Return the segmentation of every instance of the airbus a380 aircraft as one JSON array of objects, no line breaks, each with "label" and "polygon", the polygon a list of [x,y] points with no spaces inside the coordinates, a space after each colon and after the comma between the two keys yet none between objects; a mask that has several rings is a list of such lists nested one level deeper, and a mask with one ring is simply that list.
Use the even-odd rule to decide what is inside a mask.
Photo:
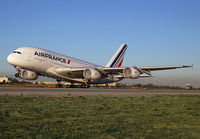
[{"label": "airbus a380 aircraft", "polygon": [[7,57],[7,61],[17,69],[16,77],[22,78],[28,80],[36,80],[40,76],[45,76],[50,77],[56,79],[58,83],[55,87],[62,87],[61,81],[71,82],[72,84],[71,87],[75,87],[73,83],[78,83],[82,84],[78,87],[89,87],[89,84],[100,84],[116,82],[121,80],[125,78],[134,79],[141,77],[151,77],[151,71],[162,70],[167,70],[171,69],[191,67],[192,66],[187,66],[183,65],[179,66],[169,66],[147,67],[121,67],[127,47],[127,44],[122,44],[106,66],[107,67],[103,67],[95,64],[90,63],[70,57],[55,53],[44,49],[32,47],[23,47],[19,48],[12,53]]}]

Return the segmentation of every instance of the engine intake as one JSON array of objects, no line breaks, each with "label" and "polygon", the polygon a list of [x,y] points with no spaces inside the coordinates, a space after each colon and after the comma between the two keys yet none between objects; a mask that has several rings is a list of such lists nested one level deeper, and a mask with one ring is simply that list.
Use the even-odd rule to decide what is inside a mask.
[{"label": "engine intake", "polygon": [[38,74],[32,71],[26,70],[21,70],[20,77],[27,80],[36,80],[38,78]]},{"label": "engine intake", "polygon": [[85,69],[83,73],[84,78],[88,80],[96,80],[101,79],[101,73],[98,71],[94,69],[90,68],[89,69]]},{"label": "engine intake", "polygon": [[135,79],[139,78],[140,74],[140,73],[136,68],[130,67],[126,67],[123,71],[123,73],[124,77],[129,78]]}]

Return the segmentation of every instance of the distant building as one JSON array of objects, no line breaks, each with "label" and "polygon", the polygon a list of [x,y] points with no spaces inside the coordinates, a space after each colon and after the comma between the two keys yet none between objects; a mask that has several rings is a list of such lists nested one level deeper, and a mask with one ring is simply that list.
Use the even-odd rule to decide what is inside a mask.
[{"label": "distant building", "polygon": [[189,90],[194,88],[193,87],[191,84],[190,84],[185,84],[185,89]]},{"label": "distant building", "polygon": [[119,84],[115,82],[114,83],[102,84],[91,84],[92,87],[115,87]]},{"label": "distant building", "polygon": [[1,77],[0,78],[0,83],[9,83],[12,79],[5,76]]}]

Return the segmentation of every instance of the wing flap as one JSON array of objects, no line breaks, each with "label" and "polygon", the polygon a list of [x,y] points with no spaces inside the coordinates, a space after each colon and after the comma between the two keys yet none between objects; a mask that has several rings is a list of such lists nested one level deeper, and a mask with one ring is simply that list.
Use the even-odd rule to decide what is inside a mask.
[{"label": "wing flap", "polygon": [[58,68],[54,69],[56,73],[62,75],[62,76],[66,76],[72,78],[83,78],[83,71],[87,68]]}]

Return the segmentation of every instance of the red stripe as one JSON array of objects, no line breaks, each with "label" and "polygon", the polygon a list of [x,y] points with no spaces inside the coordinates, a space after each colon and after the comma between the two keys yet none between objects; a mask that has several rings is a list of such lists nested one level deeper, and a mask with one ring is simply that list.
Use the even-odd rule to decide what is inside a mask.
[{"label": "red stripe", "polygon": [[122,63],[124,58],[123,57],[119,65],[117,66],[120,67],[121,67]]},{"label": "red stripe", "polygon": [[70,60],[68,60],[68,64],[70,64]]}]

